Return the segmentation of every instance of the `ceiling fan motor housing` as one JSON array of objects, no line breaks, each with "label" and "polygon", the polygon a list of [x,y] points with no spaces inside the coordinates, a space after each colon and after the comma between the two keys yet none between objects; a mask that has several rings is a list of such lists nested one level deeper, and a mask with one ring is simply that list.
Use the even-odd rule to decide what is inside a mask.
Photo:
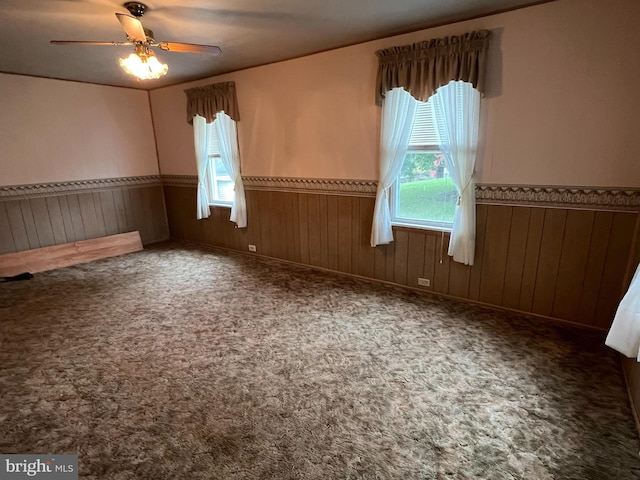
[{"label": "ceiling fan motor housing", "polygon": [[137,2],[127,2],[122,5],[134,16],[137,17],[142,17],[148,8],[145,4]]}]

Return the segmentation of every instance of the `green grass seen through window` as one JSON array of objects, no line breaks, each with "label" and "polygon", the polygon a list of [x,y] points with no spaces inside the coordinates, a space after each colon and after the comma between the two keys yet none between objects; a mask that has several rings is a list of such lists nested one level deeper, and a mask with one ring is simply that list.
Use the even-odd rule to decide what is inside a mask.
[{"label": "green grass seen through window", "polygon": [[454,184],[450,178],[436,178],[434,179],[420,180],[411,182],[401,183],[399,192],[397,212],[398,217],[405,219],[414,219],[426,221],[436,221],[453,222],[457,195]]}]

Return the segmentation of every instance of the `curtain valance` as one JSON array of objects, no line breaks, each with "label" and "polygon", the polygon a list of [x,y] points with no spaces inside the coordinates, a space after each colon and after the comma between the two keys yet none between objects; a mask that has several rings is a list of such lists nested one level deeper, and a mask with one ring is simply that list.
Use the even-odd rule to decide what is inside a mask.
[{"label": "curtain valance", "polygon": [[235,87],[235,82],[230,81],[213,84],[205,86],[186,89],[185,92],[187,96],[187,121],[191,124],[195,115],[198,115],[205,118],[207,123],[212,123],[215,119],[218,112],[223,111],[236,122],[240,120]]},{"label": "curtain valance", "polygon": [[487,30],[480,30],[461,35],[429,40],[408,45],[383,49],[376,52],[379,60],[376,87],[376,105],[381,106],[386,93],[394,88],[401,87],[408,91],[416,100],[426,101],[437,89],[453,80],[470,83],[483,94],[486,59],[491,32]]}]

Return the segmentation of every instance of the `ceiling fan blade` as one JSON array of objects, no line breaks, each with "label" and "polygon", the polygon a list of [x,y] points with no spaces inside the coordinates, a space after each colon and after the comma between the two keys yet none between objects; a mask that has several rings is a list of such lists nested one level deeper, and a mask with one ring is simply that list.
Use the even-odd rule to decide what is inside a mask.
[{"label": "ceiling fan blade", "polygon": [[200,53],[212,55],[217,55],[221,54],[221,49],[217,46],[194,44],[187,43],[169,42],[159,42],[153,46],[157,46],[163,50],[173,52]]},{"label": "ceiling fan blade", "polygon": [[135,42],[146,42],[146,35],[144,29],[140,20],[132,16],[125,14],[119,13],[115,13],[129,39]]},{"label": "ceiling fan blade", "polygon": [[109,46],[122,46],[133,45],[133,42],[116,42],[110,41],[112,42],[90,41],[69,41],[53,40],[49,43],[60,45],[86,45]]}]

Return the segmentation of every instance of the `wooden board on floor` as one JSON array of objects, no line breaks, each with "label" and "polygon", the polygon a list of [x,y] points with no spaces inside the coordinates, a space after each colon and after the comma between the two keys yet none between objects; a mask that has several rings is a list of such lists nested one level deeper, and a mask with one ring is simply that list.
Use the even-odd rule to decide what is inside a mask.
[{"label": "wooden board on floor", "polygon": [[41,248],[0,255],[0,277],[7,277],[26,272],[35,273],[69,266],[141,250],[143,249],[139,233],[136,231],[114,235]]}]

